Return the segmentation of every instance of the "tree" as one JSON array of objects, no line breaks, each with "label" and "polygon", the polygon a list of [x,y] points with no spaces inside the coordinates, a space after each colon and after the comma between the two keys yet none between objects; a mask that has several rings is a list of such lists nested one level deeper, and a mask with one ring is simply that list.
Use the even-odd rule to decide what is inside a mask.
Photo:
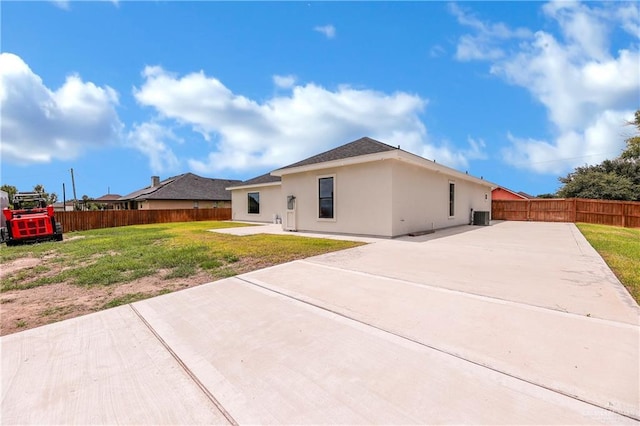
[{"label": "tree", "polygon": [[[636,135],[631,137],[626,140],[627,147],[626,148],[621,155],[621,158],[626,159],[633,159],[640,160],[640,135]],[[627,124],[635,126],[638,132],[640,132],[640,110],[635,111],[635,118],[633,122],[630,122]]]},{"label": "tree", "polygon": [[3,184],[0,188],[0,190],[7,192],[9,200],[10,207],[13,208],[13,201],[14,195],[18,192],[16,187],[11,185]]},{"label": "tree", "polygon": [[83,210],[89,210],[91,211],[100,210],[100,208],[98,204],[94,202],[94,200],[88,196],[83,194],[82,198]]},{"label": "tree", "polygon": [[40,193],[41,195],[45,200],[47,204],[48,205],[57,202],[58,197],[56,193],[50,193],[52,194],[47,193],[45,187],[41,184],[39,184],[34,186],[33,191],[36,192]]},{"label": "tree", "polygon": [[617,158],[613,160],[606,160],[597,166],[599,170],[608,173],[612,173],[629,178],[635,185],[640,185],[640,158],[636,160],[632,158]]},{"label": "tree", "polygon": [[[619,157],[611,160],[605,160],[601,163],[596,165],[579,167],[565,177],[560,177],[559,181],[565,185],[558,192],[559,197],[574,198],[608,199],[615,200],[633,200],[640,201],[640,135],[635,135],[626,139],[626,148]],[[640,109],[635,112],[635,121],[627,123],[636,127],[640,134]]]},{"label": "tree", "polygon": [[638,199],[638,187],[628,177],[619,175],[613,172],[608,172],[599,171],[594,167],[588,168],[583,168],[578,172],[570,174],[567,178],[560,178],[561,182],[565,183],[564,187],[558,191],[558,195],[563,198],[582,198],[595,199],[618,200],[634,200]]}]

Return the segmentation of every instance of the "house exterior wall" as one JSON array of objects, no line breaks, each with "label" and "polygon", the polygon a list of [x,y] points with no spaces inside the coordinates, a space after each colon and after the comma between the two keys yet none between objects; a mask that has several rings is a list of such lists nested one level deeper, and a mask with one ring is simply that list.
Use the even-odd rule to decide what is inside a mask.
[{"label": "house exterior wall", "polygon": [[[280,185],[274,185],[270,186],[260,186],[250,189],[245,188],[232,190],[232,200],[231,204],[232,210],[232,220],[260,222],[267,223],[273,223],[274,214],[282,219],[285,206]],[[257,191],[260,195],[260,205],[259,214],[248,213],[248,193]]]},{"label": "house exterior wall", "polygon": [[196,201],[192,200],[146,200],[138,202],[138,210],[151,210],[174,209],[187,209],[198,208],[202,209],[211,208],[231,208],[231,201],[227,200],[218,201],[204,200],[200,200]]},{"label": "house exterior wall", "polygon": [[[281,217],[284,229],[288,225],[287,198],[293,195],[296,199],[296,212],[295,229],[301,231],[367,235],[383,237],[395,237],[411,233],[467,224],[471,223],[471,211],[491,211],[491,184],[472,182],[458,175],[432,170],[408,160],[387,158],[374,161],[322,168],[316,170],[283,174],[280,186],[259,186],[232,190],[233,220],[272,222],[274,213]],[[334,184],[334,218],[319,218],[320,202],[319,179],[332,176]],[[248,214],[248,196],[250,192],[260,192],[260,214]],[[450,183],[455,184],[454,215],[449,215]]]},{"label": "house exterior wall", "polygon": [[[393,170],[392,236],[405,235],[409,233],[438,229],[471,223],[471,209],[482,211],[491,211],[491,187],[489,183],[485,186],[454,177],[443,173],[437,173],[409,163],[400,161],[393,161]],[[449,183],[455,184],[454,199],[454,216],[449,216]]]},{"label": "house exterior wall", "polygon": [[[284,210],[287,196],[292,195],[296,197],[297,230],[307,231],[357,234],[392,237],[391,219],[392,209],[392,168],[391,161],[385,160],[368,163],[356,164],[343,167],[337,167],[302,173],[282,175],[282,201]],[[319,185],[318,180],[322,177],[334,177],[334,219],[319,219]]]}]

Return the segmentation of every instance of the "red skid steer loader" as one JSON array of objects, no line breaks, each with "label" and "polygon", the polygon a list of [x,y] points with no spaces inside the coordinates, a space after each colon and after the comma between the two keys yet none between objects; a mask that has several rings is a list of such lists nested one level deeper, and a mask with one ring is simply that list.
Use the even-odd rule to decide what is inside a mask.
[{"label": "red skid steer loader", "polygon": [[62,225],[55,220],[54,210],[52,205],[46,205],[46,202],[42,195],[36,192],[24,192],[20,193],[16,193],[13,200],[13,210],[8,207],[4,207],[2,211],[3,215],[3,225],[0,229],[0,242],[6,242],[7,246],[12,246],[24,243],[47,241],[53,240],[58,241],[63,241],[63,235]]}]

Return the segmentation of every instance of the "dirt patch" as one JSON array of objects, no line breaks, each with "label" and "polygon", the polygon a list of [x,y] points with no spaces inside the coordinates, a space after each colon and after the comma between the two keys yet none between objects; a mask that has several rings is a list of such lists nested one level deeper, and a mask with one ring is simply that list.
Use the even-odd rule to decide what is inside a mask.
[{"label": "dirt patch", "polygon": [[[208,273],[202,272],[186,278],[164,279],[165,271],[158,271],[155,275],[142,278],[129,283],[106,286],[83,287],[67,283],[57,283],[28,289],[7,291],[0,294],[0,335],[5,335],[33,328],[71,318],[103,310],[106,304],[128,295],[139,294],[149,297],[184,289],[213,281]],[[21,258],[8,263],[1,266],[1,273],[5,276],[26,268],[33,268],[41,263],[43,259],[31,258]]]},{"label": "dirt patch", "polygon": [[16,259],[0,267],[0,278],[10,275],[20,270],[36,266],[42,262],[42,260],[38,258],[25,257],[27,258],[22,258]]},{"label": "dirt patch", "polygon": [[[260,256],[243,258],[226,264],[210,273],[202,271],[185,278],[167,278],[172,271],[159,269],[155,274],[131,282],[108,285],[81,286],[66,282],[50,284],[27,288],[29,283],[37,278],[57,276],[70,266],[56,260],[56,254],[46,254],[40,258],[28,257],[13,260],[0,265],[0,278],[10,279],[17,274],[23,274],[18,285],[24,288],[10,290],[0,293],[0,335],[5,335],[80,316],[99,311],[112,306],[176,291],[208,283],[224,277],[243,273],[302,258],[305,254],[293,253],[289,256]],[[106,251],[97,256],[113,256],[114,252]],[[85,261],[89,263],[96,259],[89,256]],[[5,288],[16,288],[15,284]]]}]

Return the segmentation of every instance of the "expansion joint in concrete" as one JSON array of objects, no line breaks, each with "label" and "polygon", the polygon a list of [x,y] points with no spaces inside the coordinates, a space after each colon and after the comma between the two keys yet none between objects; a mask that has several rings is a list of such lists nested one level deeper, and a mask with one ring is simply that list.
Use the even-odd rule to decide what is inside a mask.
[{"label": "expansion joint in concrete", "polygon": [[575,395],[564,392],[507,372],[498,369],[489,365],[472,360],[465,357],[460,354],[431,345],[412,338],[378,326],[374,324],[354,318],[316,303],[294,296],[273,288],[264,283],[253,281],[242,276],[236,276],[235,278],[247,284],[279,295],[310,306],[340,317],[377,330],[384,333],[418,345],[461,360],[511,378],[528,384],[584,403],[616,414],[634,420],[640,420],[640,419],[632,415],[609,408],[611,407],[602,406],[581,398]]},{"label": "expansion joint in concrete", "polygon": [[190,369],[183,361],[175,351],[173,351],[166,341],[165,341],[153,327],[133,305],[134,304],[129,304],[129,306],[136,315],[149,330],[176,361],[185,372],[204,394],[228,421],[232,426],[238,426],[239,424],[207,388]]}]

